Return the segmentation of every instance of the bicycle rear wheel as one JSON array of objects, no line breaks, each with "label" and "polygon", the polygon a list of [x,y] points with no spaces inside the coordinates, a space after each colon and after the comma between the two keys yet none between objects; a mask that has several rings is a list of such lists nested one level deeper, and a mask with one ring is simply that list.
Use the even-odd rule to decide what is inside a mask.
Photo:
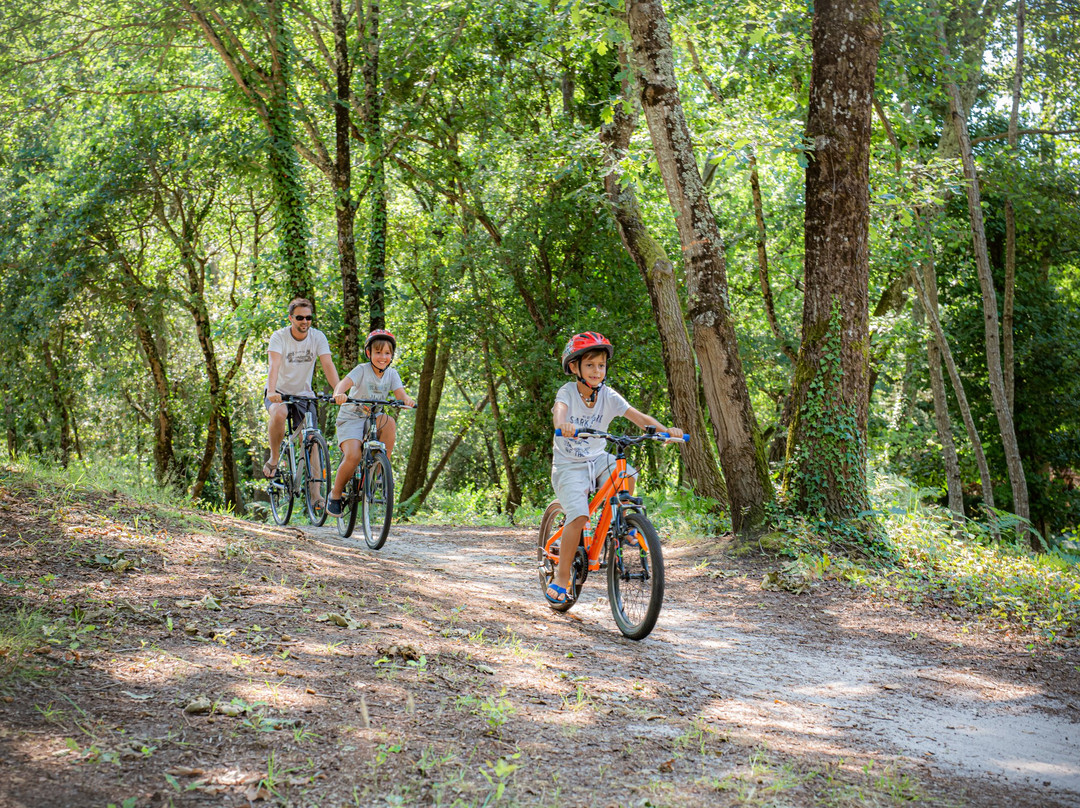
[{"label": "bicycle rear wheel", "polygon": [[659,615],[664,595],[664,570],[660,539],[653,525],[643,514],[631,513],[626,517],[627,529],[636,529],[639,541],[636,548],[628,545],[618,537],[613,541],[608,560],[607,579],[609,600],[615,622],[626,637],[635,640],[642,640],[652,631]]},{"label": "bicycle rear wheel", "polygon": [[[538,535],[536,554],[540,588],[542,595],[554,579],[558,560],[548,558],[546,550],[554,533],[565,526],[565,512],[557,501],[550,504],[542,517]],[[567,600],[561,603],[548,603],[553,610],[564,613],[575,604],[588,573],[587,556],[580,544],[571,575],[571,581],[567,593]]]},{"label": "bicycle rear wheel", "polygon": [[[325,438],[319,434],[314,434],[305,445],[304,468],[304,495],[306,510],[310,523],[315,526],[322,526],[327,519],[326,501],[329,491],[329,455]],[[311,471],[316,462],[319,468],[318,475]]]},{"label": "bicycle rear wheel", "polygon": [[[276,525],[287,525],[290,519],[293,506],[293,493],[291,489],[291,480],[287,479],[290,472],[280,465],[268,482],[268,494],[272,516]],[[285,456],[282,456],[282,465],[284,465]]]},{"label": "bicycle rear wheel", "polygon": [[384,452],[378,451],[372,455],[364,476],[363,495],[361,501],[362,522],[364,535],[368,547],[374,550],[380,549],[387,539],[393,512],[393,482],[390,461]]},{"label": "bicycle rear wheel", "polygon": [[352,534],[355,526],[359,504],[358,483],[358,478],[354,475],[348,482],[342,494],[342,513],[337,518],[337,527],[340,537],[349,538]]}]

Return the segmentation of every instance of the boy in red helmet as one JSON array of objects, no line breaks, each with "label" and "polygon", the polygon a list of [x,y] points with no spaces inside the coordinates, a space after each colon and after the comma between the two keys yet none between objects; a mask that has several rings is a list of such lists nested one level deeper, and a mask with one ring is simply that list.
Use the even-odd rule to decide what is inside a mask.
[{"label": "boy in red helmet", "polygon": [[[337,439],[343,454],[327,504],[327,513],[336,517],[342,513],[342,492],[362,458],[362,446],[370,409],[365,406],[347,403],[349,390],[356,386],[357,392],[354,398],[373,400],[386,400],[389,393],[409,407],[415,406],[415,402],[405,391],[397,370],[390,367],[396,350],[396,339],[391,332],[377,328],[368,334],[363,348],[369,362],[355,366],[334,388],[334,400],[340,407],[336,423]],[[378,439],[385,444],[387,456],[392,455],[396,434],[396,421],[383,412],[377,417]]]},{"label": "boy in red helmet", "polygon": [[[585,436],[573,438],[575,430],[587,428],[605,431],[614,417],[623,416],[641,428],[652,426],[659,432],[668,432],[673,439],[682,439],[682,429],[664,427],[660,422],[630,406],[623,396],[605,384],[607,364],[613,353],[613,346],[603,335],[596,332],[585,332],[571,336],[564,349],[561,362],[564,371],[578,379],[559,388],[552,411],[554,428],[562,434],[554,438],[551,480],[555,495],[566,514],[556,575],[544,594],[551,603],[566,602],[573,560],[583,529],[589,518],[589,496],[614,466],[616,458],[605,450],[604,439]],[[627,490],[633,495],[636,470],[627,465]]]}]

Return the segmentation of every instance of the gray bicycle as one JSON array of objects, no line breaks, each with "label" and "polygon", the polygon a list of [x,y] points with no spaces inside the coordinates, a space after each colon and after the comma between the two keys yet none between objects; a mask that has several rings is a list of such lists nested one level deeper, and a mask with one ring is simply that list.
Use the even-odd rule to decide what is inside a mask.
[{"label": "gray bicycle", "polygon": [[396,400],[373,400],[348,398],[347,403],[362,405],[370,408],[368,416],[362,456],[353,476],[348,482],[342,494],[342,513],[337,518],[338,533],[345,538],[351,537],[359,514],[361,519],[365,542],[370,549],[376,550],[382,547],[387,539],[393,514],[394,486],[390,461],[385,449],[385,444],[378,440],[377,418],[383,407],[402,409],[406,405]]},{"label": "gray bicycle", "polygon": [[[277,525],[286,525],[290,521],[295,497],[303,497],[308,518],[312,525],[321,526],[327,519],[326,500],[329,490],[330,467],[327,443],[319,428],[313,412],[307,412],[302,423],[296,424],[290,407],[286,434],[281,443],[278,468],[268,482],[268,494],[272,516]],[[286,403],[297,401],[327,401],[332,399],[323,393],[312,397],[306,396],[282,395],[282,401]]]}]

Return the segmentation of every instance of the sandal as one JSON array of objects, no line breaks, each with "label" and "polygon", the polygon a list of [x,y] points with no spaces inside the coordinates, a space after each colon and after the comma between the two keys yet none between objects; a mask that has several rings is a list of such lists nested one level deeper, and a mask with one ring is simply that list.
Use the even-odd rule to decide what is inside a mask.
[{"label": "sandal", "polygon": [[[550,583],[544,594],[549,603],[558,605],[565,603],[568,599],[567,589],[554,583]],[[555,597],[548,593],[554,591]]]},{"label": "sandal", "polygon": [[278,464],[273,464],[268,460],[263,464],[262,470],[265,478],[270,479],[275,475],[278,468]]}]

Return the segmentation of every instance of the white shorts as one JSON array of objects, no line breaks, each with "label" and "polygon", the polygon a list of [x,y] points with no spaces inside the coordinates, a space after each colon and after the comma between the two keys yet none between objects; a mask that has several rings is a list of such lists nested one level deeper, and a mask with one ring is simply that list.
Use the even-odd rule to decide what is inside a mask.
[{"label": "white shorts", "polygon": [[339,448],[347,440],[358,440],[362,442],[366,438],[366,434],[368,418],[352,418],[345,420],[336,422],[336,438]]},{"label": "white shorts", "polygon": [[[616,459],[613,454],[606,452],[589,462],[569,462],[553,464],[551,474],[551,482],[556,498],[564,510],[567,523],[578,517],[588,515],[590,497],[607,479],[615,469]],[[639,472],[627,463],[627,477],[636,477]]]}]

